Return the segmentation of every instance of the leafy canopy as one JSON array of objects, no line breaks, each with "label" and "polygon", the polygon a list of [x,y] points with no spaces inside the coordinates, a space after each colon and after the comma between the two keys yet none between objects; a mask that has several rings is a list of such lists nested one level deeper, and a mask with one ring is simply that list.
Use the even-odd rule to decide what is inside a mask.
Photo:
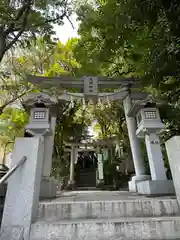
[{"label": "leafy canopy", "polygon": [[5,53],[13,47],[14,47],[16,43],[21,43],[21,45],[28,44],[30,39],[39,36],[43,36],[49,39],[52,34],[54,34],[53,28],[53,24],[63,24],[63,20],[65,17],[69,19],[69,17],[72,11],[69,0],[39,0],[35,1],[31,0],[2,0],[0,3],[0,61],[1,61]]}]

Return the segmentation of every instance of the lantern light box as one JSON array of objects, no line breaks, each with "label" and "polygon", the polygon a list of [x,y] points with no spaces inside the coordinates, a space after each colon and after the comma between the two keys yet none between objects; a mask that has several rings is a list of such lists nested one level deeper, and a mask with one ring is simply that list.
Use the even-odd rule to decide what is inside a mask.
[{"label": "lantern light box", "polygon": [[50,96],[44,93],[32,93],[27,96],[26,97],[23,102],[23,106],[30,112],[30,115],[29,124],[25,126],[26,131],[30,132],[33,136],[45,134],[46,135],[50,135],[52,134],[51,129],[51,123],[52,113],[55,111],[52,109],[57,107],[57,103],[56,99],[51,98]]},{"label": "lantern light box", "polygon": [[49,112],[49,108],[35,108],[37,107],[30,109],[30,119],[29,123],[26,127],[26,129],[28,129],[33,132],[38,134],[39,133],[40,133],[47,129],[47,130],[50,129],[50,120],[49,122],[50,117]]},{"label": "lantern light box", "polygon": [[136,117],[137,124],[137,128],[136,133],[138,137],[144,137],[144,133],[147,132],[151,133],[156,132],[156,133],[164,128],[164,125],[161,120],[159,112],[159,106],[163,104],[161,103],[163,102],[157,101],[156,102],[150,94],[147,98],[141,101],[139,101],[135,102],[128,114],[129,117]]}]

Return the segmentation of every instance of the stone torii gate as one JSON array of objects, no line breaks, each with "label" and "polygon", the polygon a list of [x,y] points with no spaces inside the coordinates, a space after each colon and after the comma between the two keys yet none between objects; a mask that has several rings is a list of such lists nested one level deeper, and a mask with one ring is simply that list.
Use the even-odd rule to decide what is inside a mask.
[{"label": "stone torii gate", "polygon": [[[149,155],[149,160],[151,160],[151,168],[155,181],[158,180],[158,171],[153,172],[157,165],[155,157],[154,151],[160,155],[160,149],[158,139],[154,132],[148,131],[150,127],[149,123],[154,119],[160,122],[160,118],[152,105],[152,109],[149,113],[146,109],[139,109],[142,105],[147,107],[146,102],[140,103],[133,105],[133,102],[137,100],[144,100],[149,94],[132,91],[130,90],[138,86],[136,80],[131,78],[127,79],[115,79],[104,77],[87,77],[80,79],[76,79],[67,77],[51,78],[36,76],[30,76],[26,79],[31,83],[36,84],[44,89],[51,87],[83,89],[83,93],[75,93],[67,92],[53,96],[44,95],[40,93],[36,93],[36,98],[32,96],[28,106],[32,106],[31,111],[31,121],[34,121],[33,129],[31,123],[28,128],[35,137],[19,138],[16,139],[14,149],[12,156],[12,167],[16,166],[16,169],[8,180],[8,184],[1,228],[0,239],[13,239],[14,235],[19,236],[19,239],[30,240],[31,224],[37,220],[37,215],[42,176],[47,180],[51,169],[53,141],[55,125],[55,117],[53,112],[51,113],[51,107],[58,106],[58,102],[65,101],[73,102],[73,100],[83,100],[84,103],[89,100],[96,102],[100,99],[100,101],[107,101],[122,100],[123,102],[127,125],[131,148],[136,175],[132,179],[129,183],[129,191],[137,191],[138,184],[142,190],[147,186],[146,181],[151,178],[145,174],[145,168],[143,159],[141,155],[139,139],[137,137],[137,130],[144,132],[144,129],[147,129],[146,144]],[[113,88],[120,88],[119,92],[106,93],[99,93],[98,89]],[[138,130],[134,114],[138,111],[141,110],[141,115],[137,116],[139,120]],[[179,149],[172,153],[170,148],[169,151],[170,158],[175,155]],[[175,164],[172,172],[179,171],[178,165]],[[158,167],[163,168],[162,159],[160,159]],[[168,145],[174,145],[180,147],[174,142],[169,142]],[[165,178],[162,170],[162,177],[160,180],[164,181]],[[174,161],[178,162],[178,157],[174,156]],[[177,188],[179,188],[179,183],[176,181]],[[143,121],[145,116],[146,123]],[[34,106],[34,103],[39,105]],[[157,127],[161,129],[162,126]]]},{"label": "stone torii gate", "polygon": [[[140,142],[136,135],[136,121],[135,117],[129,117],[128,114],[133,105],[133,102],[137,100],[141,100],[147,97],[148,93],[132,91],[130,90],[139,87],[139,83],[137,79],[133,78],[124,78],[120,79],[116,78],[100,77],[90,77],[76,78],[65,76],[57,77],[53,77],[35,76],[29,75],[31,76],[27,76],[27,81],[32,83],[44,89],[52,87],[57,89],[58,88],[61,90],[65,90],[63,94],[58,96],[58,100],[64,100],[72,102],[75,100],[82,100],[84,105],[88,101],[97,102],[99,101],[106,102],[118,100],[122,100],[123,102],[127,125],[132,154],[134,165],[136,175],[132,179],[129,183],[129,191],[136,192],[137,189],[136,184],[137,182],[144,181],[150,179],[150,176],[146,175],[145,167],[140,148]],[[119,91],[109,93],[105,92],[101,93],[102,89],[115,88]],[[68,88],[74,88],[79,90],[83,93],[72,93],[67,91]]]},{"label": "stone torii gate", "polygon": [[73,141],[71,142],[65,142],[65,145],[64,152],[66,152],[70,153],[71,158],[70,159],[70,177],[68,183],[68,189],[73,189],[75,184],[74,174],[75,168],[74,170],[75,164],[76,162],[77,164],[78,157],[78,153],[83,152],[89,152],[91,151],[96,152],[97,156],[97,163],[96,182],[96,186],[104,184],[104,180],[103,163],[103,159],[105,160],[107,156],[104,155],[104,151],[102,150],[106,149],[106,144],[101,141],[97,141],[82,143],[84,142],[77,142]]}]

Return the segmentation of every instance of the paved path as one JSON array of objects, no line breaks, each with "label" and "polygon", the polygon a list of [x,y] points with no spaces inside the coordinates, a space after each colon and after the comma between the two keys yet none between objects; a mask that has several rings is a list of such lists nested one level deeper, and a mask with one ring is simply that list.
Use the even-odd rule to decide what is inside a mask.
[{"label": "paved path", "polygon": [[[110,201],[127,200],[140,199],[138,200],[145,199],[149,199],[149,197],[141,196],[136,193],[132,193],[125,191],[69,191],[67,192],[62,192],[56,199],[50,200],[45,200],[47,203],[47,201],[52,202],[72,202],[91,201]],[[167,196],[165,197],[157,197],[155,198],[162,199],[173,199],[177,197],[173,196]]]}]

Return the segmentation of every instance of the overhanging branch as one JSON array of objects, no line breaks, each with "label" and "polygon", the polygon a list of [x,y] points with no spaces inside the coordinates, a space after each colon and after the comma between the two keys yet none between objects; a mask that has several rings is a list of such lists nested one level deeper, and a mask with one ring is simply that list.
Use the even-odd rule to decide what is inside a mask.
[{"label": "overhanging branch", "polygon": [[21,30],[19,31],[12,41],[8,44],[7,45],[5,49],[6,52],[8,49],[9,49],[16,43],[23,33],[26,27],[27,22],[27,18],[29,14],[30,10],[30,4],[27,9],[26,7],[26,9],[24,13],[24,17]]},{"label": "overhanging branch", "polygon": [[4,33],[5,36],[6,34],[6,37],[9,33],[14,32],[19,30],[20,32],[20,29],[16,27],[15,29],[15,23],[19,21],[20,21],[20,19],[24,14],[24,13],[26,14],[27,9],[30,9],[32,2],[32,0],[27,0],[25,4],[24,2],[24,4],[19,10],[16,16],[13,21],[8,28]]},{"label": "overhanging branch", "polygon": [[4,109],[9,105],[16,101],[18,99],[22,97],[30,91],[32,90],[30,89],[25,89],[27,90],[23,91],[24,92],[19,95],[6,102],[6,103],[1,106],[0,107],[0,116],[2,114]]}]

